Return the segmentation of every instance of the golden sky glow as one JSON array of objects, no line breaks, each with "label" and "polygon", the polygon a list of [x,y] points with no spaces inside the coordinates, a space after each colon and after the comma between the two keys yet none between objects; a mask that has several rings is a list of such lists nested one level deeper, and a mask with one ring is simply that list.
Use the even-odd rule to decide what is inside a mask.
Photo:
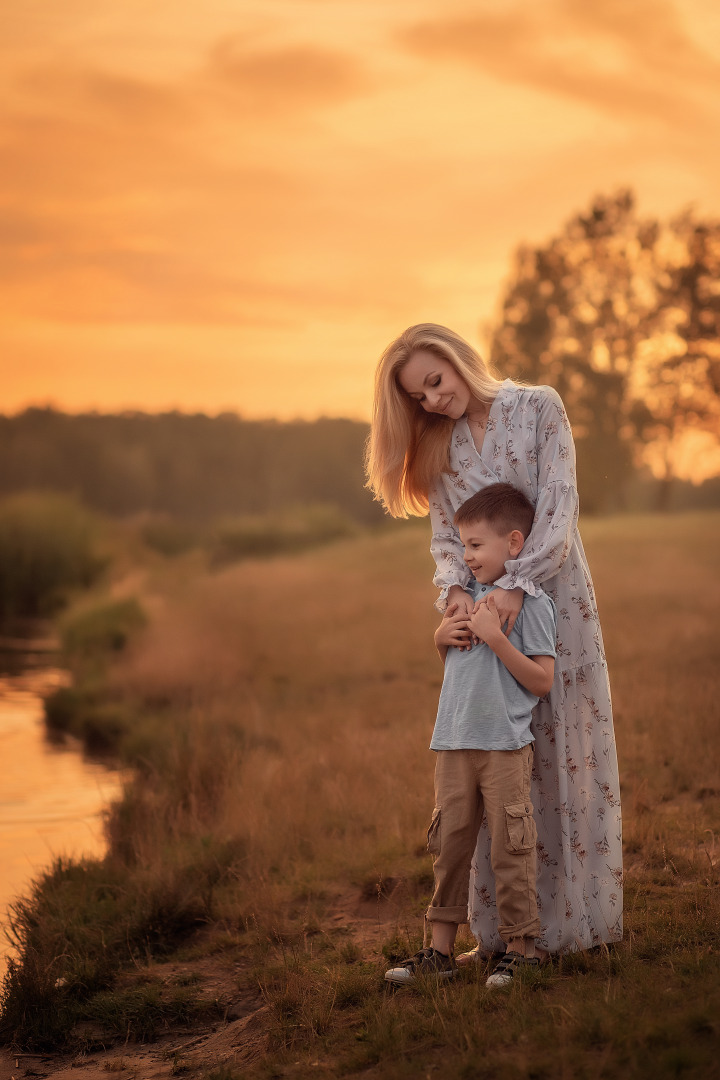
[{"label": "golden sky glow", "polygon": [[666,215],[694,203],[701,214],[720,215],[720,9],[715,0],[448,0],[109,0],[5,0],[0,41],[0,178],[2,411],[46,401],[67,409],[236,410],[246,416],[368,416],[374,364],[385,343],[410,322],[443,321],[478,344],[494,311],[517,243],[545,239],[596,193],[633,185],[641,212]]}]

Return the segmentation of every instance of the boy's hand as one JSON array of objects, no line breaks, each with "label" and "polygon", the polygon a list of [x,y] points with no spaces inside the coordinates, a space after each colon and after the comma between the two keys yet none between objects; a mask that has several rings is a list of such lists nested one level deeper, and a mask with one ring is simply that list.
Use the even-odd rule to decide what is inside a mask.
[{"label": "boy's hand", "polygon": [[463,649],[471,647],[471,634],[468,628],[468,616],[463,610],[459,610],[459,605],[454,603],[447,606],[443,618],[434,635],[436,647],[455,647]]},{"label": "boy's hand", "polygon": [[485,601],[477,605],[469,620],[469,626],[474,635],[482,641],[488,643],[492,640],[493,636],[502,635],[502,627],[494,596],[494,593],[490,593]]},{"label": "boy's hand", "polygon": [[[520,587],[510,590],[506,590],[498,587],[492,592],[504,634],[509,637],[523,604],[524,596],[524,591]],[[474,611],[478,610],[480,606],[488,603],[484,598],[477,601],[474,607]]]}]

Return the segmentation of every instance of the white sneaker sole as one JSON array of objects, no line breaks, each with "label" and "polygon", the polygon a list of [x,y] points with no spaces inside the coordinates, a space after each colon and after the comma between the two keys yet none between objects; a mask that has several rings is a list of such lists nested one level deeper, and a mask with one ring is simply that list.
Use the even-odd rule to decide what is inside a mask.
[{"label": "white sneaker sole", "polygon": [[[386,972],[384,977],[385,981],[398,985],[406,985],[414,983],[418,977],[404,968],[390,969]],[[420,978],[434,977],[441,979],[447,979],[452,978],[456,975],[456,971],[439,971],[435,972],[429,972],[421,974]]]},{"label": "white sneaker sole", "polygon": [[502,988],[510,986],[514,980],[513,976],[502,974],[488,976],[490,977],[486,980],[485,986],[491,988]]}]

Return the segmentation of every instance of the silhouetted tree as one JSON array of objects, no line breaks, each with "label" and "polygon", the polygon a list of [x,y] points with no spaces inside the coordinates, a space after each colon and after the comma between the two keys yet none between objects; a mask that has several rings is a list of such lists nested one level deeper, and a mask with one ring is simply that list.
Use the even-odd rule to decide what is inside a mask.
[{"label": "silhouetted tree", "polygon": [[717,224],[697,223],[689,213],[666,224],[638,217],[632,192],[623,190],[612,197],[598,197],[587,214],[574,215],[561,234],[539,248],[523,247],[517,252],[514,275],[503,304],[502,321],[494,335],[491,357],[498,369],[531,382],[553,384],[564,399],[575,431],[583,505],[589,509],[623,506],[625,486],[634,466],[650,463],[662,480],[662,499],[675,470],[674,454],[682,437],[692,428],[717,433],[720,410],[720,350],[717,343],[720,292],[717,288],[720,230]]},{"label": "silhouetted tree", "polygon": [[635,431],[644,443],[660,484],[659,505],[666,506],[675,470],[676,450],[692,435],[703,433],[706,437],[705,445],[717,443],[720,432],[720,223],[700,223],[689,212],[672,221],[665,235],[664,265],[660,277],[660,295],[651,333],[638,347],[638,363],[634,366],[630,392],[636,404]]}]

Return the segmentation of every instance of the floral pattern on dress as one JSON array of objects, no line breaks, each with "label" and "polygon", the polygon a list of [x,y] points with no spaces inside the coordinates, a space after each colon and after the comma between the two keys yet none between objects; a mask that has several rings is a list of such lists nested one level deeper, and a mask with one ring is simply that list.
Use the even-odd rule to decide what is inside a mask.
[{"label": "floral pattern on dress", "polygon": [[[608,673],[593,586],[577,526],[578,510],[574,447],[570,427],[561,399],[551,387],[521,388],[506,379],[492,405],[481,453],[475,451],[466,419],[457,420],[451,441],[450,463],[457,476],[442,474],[430,494],[430,514],[433,528],[432,551],[437,567],[434,582],[442,590],[436,606],[443,611],[450,586],[468,584],[471,577],[463,558],[463,547],[452,523],[455,512],[469,495],[497,481],[509,482],[522,489],[536,508],[534,526],[518,558],[506,562],[506,574],[496,583],[506,589],[519,586],[531,596],[541,588],[555,601],[558,611],[558,652],[553,688],[532,712],[535,747],[532,792],[538,835],[538,898],[541,922],[540,945],[553,954],[581,949],[622,938],[622,865],[619,785]],[[487,824],[482,823],[472,867],[469,903],[469,926],[486,951],[501,951]]]}]

